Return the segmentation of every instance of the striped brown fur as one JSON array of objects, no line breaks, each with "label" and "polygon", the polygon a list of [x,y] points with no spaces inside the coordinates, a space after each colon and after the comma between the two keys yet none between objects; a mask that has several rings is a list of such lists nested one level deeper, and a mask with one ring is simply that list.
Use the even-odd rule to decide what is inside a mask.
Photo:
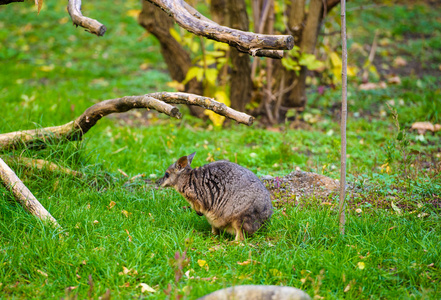
[{"label": "striped brown fur", "polygon": [[193,209],[200,215],[204,215],[212,226],[212,232],[217,235],[220,230],[224,230],[236,236],[236,240],[244,240],[244,233],[250,235],[257,231],[271,216],[273,210],[269,192],[255,174],[249,170],[237,164],[226,161],[217,161],[194,169],[190,167],[195,153],[182,157],[167,169],[164,176],[157,183],[163,187],[174,187],[190,204]]}]

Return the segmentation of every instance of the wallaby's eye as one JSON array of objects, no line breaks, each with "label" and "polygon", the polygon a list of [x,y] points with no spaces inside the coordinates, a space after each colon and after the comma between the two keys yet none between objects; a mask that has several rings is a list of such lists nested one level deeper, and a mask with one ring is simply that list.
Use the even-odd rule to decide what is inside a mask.
[{"label": "wallaby's eye", "polygon": [[165,178],[168,178],[169,177],[169,173],[167,171],[165,174]]}]

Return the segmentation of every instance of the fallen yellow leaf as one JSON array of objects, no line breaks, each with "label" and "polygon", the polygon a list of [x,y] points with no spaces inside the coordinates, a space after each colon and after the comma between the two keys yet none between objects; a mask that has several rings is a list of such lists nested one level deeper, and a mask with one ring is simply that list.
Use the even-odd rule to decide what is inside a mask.
[{"label": "fallen yellow leaf", "polygon": [[199,266],[207,270],[209,269],[207,262],[204,260],[200,260],[200,259],[197,261]]},{"label": "fallen yellow leaf", "polygon": [[112,200],[109,204],[108,208],[109,210],[113,208],[116,204],[117,203],[113,201]]},{"label": "fallen yellow leaf", "polygon": [[120,211],[128,218],[132,213],[129,212],[125,210]]}]

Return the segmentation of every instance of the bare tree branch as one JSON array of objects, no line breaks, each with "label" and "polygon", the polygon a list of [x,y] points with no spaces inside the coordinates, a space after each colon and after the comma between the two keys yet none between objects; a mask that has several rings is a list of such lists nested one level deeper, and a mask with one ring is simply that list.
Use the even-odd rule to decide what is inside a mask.
[{"label": "bare tree branch", "polygon": [[73,22],[76,26],[80,26],[84,28],[89,32],[94,34],[98,36],[103,36],[106,31],[106,26],[95,20],[87,17],[83,16],[81,12],[81,0],[68,0],[68,12],[70,15]]},{"label": "bare tree branch", "polygon": [[181,116],[178,108],[166,103],[180,104],[184,104],[200,106],[241,123],[248,125],[253,124],[253,117],[235,110],[211,98],[185,93],[155,93],[138,96],[128,96],[120,98],[102,101],[90,107],[80,116],[75,120],[63,125],[38,129],[13,132],[0,134],[0,150],[32,145],[42,141],[44,142],[51,139],[60,140],[64,139],[68,141],[81,139],[83,135],[89,131],[102,117],[114,113],[119,113],[141,108],[153,109],[166,114],[172,117],[180,118]]},{"label": "bare tree branch", "polygon": [[180,93],[161,92],[157,93],[153,93],[148,95],[152,97],[163,101],[167,103],[182,104],[195,105],[203,107],[206,109],[211,110],[218,114],[226,117],[236,121],[243,124],[250,126],[253,122],[254,118],[251,116],[241,112],[239,112],[227,106],[223,103],[218,102],[211,98],[192,94],[184,93]]},{"label": "bare tree branch", "polygon": [[[221,42],[227,43],[231,46],[236,47],[239,51],[247,53],[254,56],[269,57],[279,59],[283,57],[283,53],[275,50],[290,50],[294,45],[294,40],[292,36],[288,35],[265,35],[242,31],[219,25],[201,14],[198,11],[182,0],[175,1],[171,0],[147,0],[161,8],[173,18],[180,26],[197,35],[203,36]],[[81,12],[81,0],[68,0],[68,11],[74,24],[83,27],[88,31],[99,36],[105,35],[106,27],[96,20],[83,16]]]},{"label": "bare tree branch", "polygon": [[59,225],[55,219],[51,215],[40,203],[30,191],[4,161],[0,157],[0,178],[5,187],[12,192],[16,200],[30,213],[43,221],[55,226],[59,228]]},{"label": "bare tree branch", "polygon": [[218,24],[210,20],[203,16],[194,9],[189,7],[183,0],[148,0],[158,6],[171,16],[181,27],[197,35],[203,36],[221,42],[227,43],[241,51],[253,55],[267,56],[271,53],[271,57],[279,57],[271,52],[261,52],[261,50],[290,50],[294,45],[294,40],[292,36],[288,35],[270,35],[258,34],[229,28]]}]

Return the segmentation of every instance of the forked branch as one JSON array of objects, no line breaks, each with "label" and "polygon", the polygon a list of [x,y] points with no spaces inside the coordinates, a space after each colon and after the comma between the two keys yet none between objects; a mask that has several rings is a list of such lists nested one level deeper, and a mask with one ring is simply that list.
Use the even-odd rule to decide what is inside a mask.
[{"label": "forked branch", "polygon": [[102,101],[90,107],[81,115],[75,120],[63,125],[38,129],[13,132],[0,134],[0,150],[15,148],[22,146],[38,145],[38,143],[48,140],[64,140],[69,141],[81,139],[83,135],[89,131],[101,118],[109,114],[125,112],[130,110],[143,108],[148,109],[153,109],[176,118],[180,118],[181,114],[178,108],[169,104],[184,104],[200,106],[213,111],[219,114],[247,125],[251,125],[253,121],[253,117],[229,108],[225,104],[218,102],[211,98],[185,93],[155,93],[138,96],[128,96],[120,98]]}]

